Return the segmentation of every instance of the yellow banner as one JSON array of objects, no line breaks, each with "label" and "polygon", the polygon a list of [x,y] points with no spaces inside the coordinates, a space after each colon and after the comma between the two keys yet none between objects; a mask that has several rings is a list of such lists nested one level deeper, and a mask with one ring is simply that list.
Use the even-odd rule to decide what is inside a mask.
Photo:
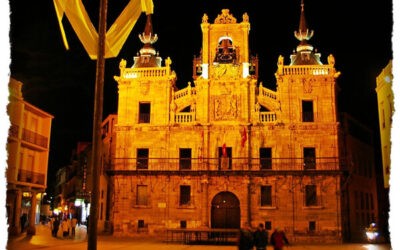
[{"label": "yellow banner", "polygon": [[[91,59],[97,59],[98,34],[92,23],[88,14],[81,0],[53,0],[56,12],[64,45],[68,51],[69,47],[64,28],[62,24],[62,20],[65,14],[71,25],[85,49]],[[119,16],[106,33],[105,52],[105,58],[109,58],[116,57],[118,54],[140,16],[141,12],[146,12],[146,14],[153,14],[154,6],[152,0],[131,0]]]}]

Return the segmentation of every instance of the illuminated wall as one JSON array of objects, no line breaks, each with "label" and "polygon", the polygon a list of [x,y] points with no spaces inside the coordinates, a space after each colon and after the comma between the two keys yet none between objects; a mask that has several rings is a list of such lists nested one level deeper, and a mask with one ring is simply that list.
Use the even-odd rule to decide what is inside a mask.
[{"label": "illuminated wall", "polygon": [[394,98],[392,86],[393,75],[392,74],[392,60],[387,65],[376,78],[376,89],[378,106],[379,122],[381,144],[382,166],[383,175],[384,181],[384,187],[389,189],[389,184],[391,164],[391,136],[392,118],[394,110]]}]

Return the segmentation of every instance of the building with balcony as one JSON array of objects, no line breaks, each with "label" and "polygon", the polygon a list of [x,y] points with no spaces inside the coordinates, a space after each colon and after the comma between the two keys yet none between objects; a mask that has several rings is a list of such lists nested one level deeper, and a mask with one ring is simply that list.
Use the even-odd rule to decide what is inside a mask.
[{"label": "building with balcony", "polygon": [[[258,81],[258,58],[250,54],[249,42],[250,28],[250,17],[244,12],[240,21],[227,9],[223,9],[220,14],[211,21],[206,13],[201,19],[202,45],[200,55],[193,59],[193,80],[183,90],[176,87],[177,74],[171,69],[172,59],[166,58],[162,67],[162,59],[153,47],[158,37],[152,31],[151,15],[147,15],[146,27],[139,37],[144,46],[133,59],[133,66],[127,67],[126,59],[120,62],[120,74],[114,77],[118,85],[118,118],[114,126],[113,143],[110,165],[106,171],[109,176],[110,209],[109,216],[114,236],[130,236],[140,233],[155,235],[177,229],[211,230],[216,229],[237,229],[248,223],[254,227],[263,222],[268,231],[278,226],[283,228],[292,242],[340,242],[348,238],[344,234],[353,231],[349,202],[345,200],[349,179],[349,170],[344,151],[344,139],[337,108],[338,85],[336,81],[340,74],[336,69],[334,55],[328,55],[326,64],[322,62],[321,57],[309,42],[314,32],[307,27],[303,3],[301,3],[299,29],[294,34],[300,43],[287,61],[281,54],[277,59],[276,90],[269,89]],[[376,192],[372,197],[368,195],[369,202],[376,202]],[[368,216],[376,216],[374,209]]]},{"label": "building with balcony", "polygon": [[115,235],[129,235],[142,231],[152,233],[170,228],[238,228],[247,223],[254,226],[261,222],[269,229],[278,226],[283,227],[294,241],[340,241],[342,237],[341,214],[341,200],[338,192],[342,179],[342,167],[339,160],[338,135],[338,120],[336,106],[337,91],[336,80],[339,74],[335,69],[333,55],[328,56],[329,64],[322,64],[320,57],[307,42],[313,35],[306,25],[302,8],[299,29],[295,34],[300,43],[295,53],[290,56],[290,63],[285,65],[283,56],[278,57],[277,82],[277,91],[271,90],[256,81],[258,66],[254,56],[249,55],[248,39],[250,28],[249,16],[244,12],[241,23],[225,8],[210,24],[206,13],[202,19],[201,28],[203,35],[201,55],[193,61],[196,70],[193,87],[190,82],[186,88],[177,91],[175,73],[170,69],[171,59],[167,58],[163,67],[159,64],[161,60],[151,45],[156,39],[150,29],[150,15],[141,40],[145,45],[131,67],[127,68],[124,59],[120,64],[120,76],[115,77],[118,83],[119,93],[118,120],[116,127],[116,153],[110,173],[113,177],[113,223]]},{"label": "building with balcony", "polygon": [[51,127],[53,116],[24,100],[22,92],[22,83],[10,77],[9,88],[9,103],[7,107],[7,111],[11,124],[7,144],[7,153],[8,153],[6,174],[7,178],[7,188],[6,201],[7,215],[9,227],[9,234],[13,235],[21,232],[21,218],[28,218],[22,227],[30,226],[27,229],[29,234],[35,234],[35,224],[40,215],[40,201],[42,200],[47,184],[47,173]]}]

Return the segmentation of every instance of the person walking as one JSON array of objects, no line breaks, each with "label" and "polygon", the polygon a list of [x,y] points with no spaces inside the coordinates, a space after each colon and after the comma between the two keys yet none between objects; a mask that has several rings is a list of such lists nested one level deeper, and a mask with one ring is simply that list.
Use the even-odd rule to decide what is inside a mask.
[{"label": "person walking", "polygon": [[58,229],[59,231],[60,222],[58,217],[57,216],[54,218],[52,229],[52,235],[53,237],[57,237]]},{"label": "person walking", "polygon": [[65,238],[69,236],[69,230],[70,226],[68,220],[67,222],[67,218],[64,218],[61,224],[61,228],[63,233],[63,237]]},{"label": "person walking", "polygon": [[252,233],[251,229],[248,224],[244,224],[246,225],[244,227],[240,229],[239,233],[238,244],[238,249],[241,250],[249,250],[253,249],[254,243],[253,233]]},{"label": "person walking", "polygon": [[289,245],[289,242],[283,230],[281,230],[278,226],[273,233],[271,235],[270,242],[272,246],[273,244],[274,250],[282,250],[284,245]]},{"label": "person walking", "polygon": [[266,230],[265,231],[264,226],[261,222],[254,233],[254,243],[256,250],[266,250],[266,249],[268,242],[268,234]]},{"label": "person walking", "polygon": [[26,213],[25,214],[24,212],[20,218],[21,233],[23,233],[25,231],[26,225],[28,218]]},{"label": "person walking", "polygon": [[73,217],[71,220],[71,233],[72,237],[75,237],[75,231],[78,221],[76,217]]}]

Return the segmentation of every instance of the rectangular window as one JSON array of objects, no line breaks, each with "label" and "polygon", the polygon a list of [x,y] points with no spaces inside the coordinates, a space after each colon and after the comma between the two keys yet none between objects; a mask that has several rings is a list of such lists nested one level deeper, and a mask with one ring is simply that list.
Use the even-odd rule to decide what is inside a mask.
[{"label": "rectangular window", "polygon": [[305,188],[305,205],[308,206],[317,206],[317,192],[316,185],[306,185]]},{"label": "rectangular window", "polygon": [[179,151],[179,166],[180,170],[190,170],[191,168],[191,163],[192,153],[190,148],[180,148]]},{"label": "rectangular window", "polygon": [[148,169],[148,163],[149,149],[144,148],[140,148],[138,149],[137,150],[137,169]]},{"label": "rectangular window", "polygon": [[302,103],[302,121],[305,122],[313,122],[314,120],[313,101],[307,101],[303,100]]},{"label": "rectangular window", "polygon": [[137,190],[136,205],[140,205],[145,206],[149,203],[148,202],[147,185],[137,185]]},{"label": "rectangular window", "polygon": [[[220,147],[218,148],[219,156],[219,169],[222,170],[232,169],[232,148],[230,147]],[[225,155],[224,157],[224,153],[225,151]]]},{"label": "rectangular window", "polygon": [[308,227],[309,232],[315,232],[316,228],[316,222],[314,221],[309,221],[309,229]]},{"label": "rectangular window", "polygon": [[266,169],[272,169],[272,149],[270,148],[260,148],[259,150],[260,164],[260,168],[261,170]]},{"label": "rectangular window", "polygon": [[151,108],[150,103],[139,103],[139,123],[150,123],[150,112]]},{"label": "rectangular window", "polygon": [[261,206],[272,206],[272,186],[262,186],[259,188],[261,188],[260,193],[261,191]]},{"label": "rectangular window", "polygon": [[311,148],[305,147],[307,148],[303,148],[304,166],[304,170],[315,170],[316,168],[316,163],[315,148]]},{"label": "rectangular window", "polygon": [[181,185],[180,188],[180,197],[179,204],[180,206],[185,205],[190,205],[191,201],[191,187],[188,185]]},{"label": "rectangular window", "polygon": [[138,220],[138,228],[144,228],[145,226],[144,220]]},{"label": "rectangular window", "polygon": [[180,221],[180,228],[187,228],[187,223],[184,219],[183,221]]},{"label": "rectangular window", "polygon": [[265,229],[267,230],[271,230],[272,228],[272,226],[271,221],[265,221]]}]

